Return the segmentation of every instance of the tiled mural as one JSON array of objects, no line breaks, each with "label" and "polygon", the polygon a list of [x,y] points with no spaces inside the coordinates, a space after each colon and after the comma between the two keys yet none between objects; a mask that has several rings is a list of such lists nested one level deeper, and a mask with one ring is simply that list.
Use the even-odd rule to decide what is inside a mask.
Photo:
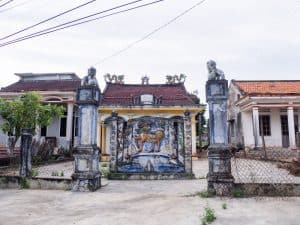
[{"label": "tiled mural", "polygon": [[180,117],[170,119],[153,117],[142,117],[142,118],[125,121],[121,119],[118,119],[117,132],[117,168],[118,172],[183,172],[184,168],[183,119]]}]

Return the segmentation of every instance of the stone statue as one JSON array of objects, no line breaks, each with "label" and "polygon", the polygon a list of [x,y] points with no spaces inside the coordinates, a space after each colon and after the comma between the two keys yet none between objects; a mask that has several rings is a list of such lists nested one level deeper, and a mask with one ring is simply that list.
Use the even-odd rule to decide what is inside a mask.
[{"label": "stone statue", "polygon": [[172,76],[171,75],[167,75],[166,78],[167,79],[166,84],[173,84],[180,83],[184,83],[186,78],[186,75],[182,74],[179,75],[181,76],[176,75]]},{"label": "stone statue", "polygon": [[108,72],[105,76],[104,74],[104,78],[107,83],[111,83],[124,84],[124,75],[110,75]]},{"label": "stone statue", "polygon": [[212,60],[210,60],[207,62],[208,76],[208,80],[224,80],[225,78],[224,72],[223,71],[216,68],[216,62]]},{"label": "stone statue", "polygon": [[88,75],[83,78],[81,84],[81,86],[87,86],[91,85],[92,86],[98,86],[98,83],[96,77],[96,69],[94,67],[90,67],[88,70]]},{"label": "stone statue", "polygon": [[142,79],[142,85],[148,85],[149,83],[149,77],[146,75],[140,79]]}]

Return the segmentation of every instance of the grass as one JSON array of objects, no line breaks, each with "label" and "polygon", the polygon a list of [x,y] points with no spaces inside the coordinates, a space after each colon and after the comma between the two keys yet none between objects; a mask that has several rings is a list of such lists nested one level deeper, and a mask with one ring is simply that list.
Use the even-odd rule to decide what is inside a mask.
[{"label": "grass", "polygon": [[33,169],[29,171],[29,175],[30,177],[34,177],[38,176],[39,173],[38,170]]},{"label": "grass", "polygon": [[235,188],[232,192],[232,196],[236,198],[241,198],[245,197],[245,195],[244,191],[238,188]]},{"label": "grass", "polygon": [[20,188],[23,189],[29,189],[30,187],[28,180],[25,178],[21,178],[20,184]]},{"label": "grass", "polygon": [[224,203],[223,202],[222,207],[224,210],[227,209],[227,205],[228,204]]},{"label": "grass", "polygon": [[215,196],[215,193],[207,191],[203,191],[201,192],[196,192],[191,194],[185,195],[183,196],[186,197],[193,197],[197,196],[203,198],[210,198]]},{"label": "grass", "polygon": [[201,219],[201,224],[204,225],[211,224],[215,219],[216,221],[216,217],[213,209],[209,207],[205,207],[204,209],[204,213]]}]

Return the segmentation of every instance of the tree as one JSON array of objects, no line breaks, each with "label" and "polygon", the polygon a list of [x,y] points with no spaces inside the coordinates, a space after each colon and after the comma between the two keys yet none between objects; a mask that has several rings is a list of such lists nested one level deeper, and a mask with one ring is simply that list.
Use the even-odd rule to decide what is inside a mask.
[{"label": "tree", "polygon": [[0,97],[0,115],[3,119],[4,123],[0,125],[0,127],[4,133],[8,135],[8,154],[13,157],[13,151],[17,142],[21,135],[22,129],[25,128],[31,129],[33,134],[35,134],[35,128],[38,126],[47,126],[51,124],[53,117],[58,116],[62,116],[64,111],[63,106],[54,105],[48,104],[42,104],[40,100],[41,100],[41,96],[34,92],[30,92],[23,94],[15,100],[5,100]]}]

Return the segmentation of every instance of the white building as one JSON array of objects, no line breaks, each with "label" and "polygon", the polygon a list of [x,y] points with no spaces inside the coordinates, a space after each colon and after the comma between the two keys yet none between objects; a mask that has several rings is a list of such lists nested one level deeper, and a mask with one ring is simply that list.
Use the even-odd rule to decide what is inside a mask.
[{"label": "white building", "polygon": [[[41,95],[43,103],[60,104],[66,107],[65,116],[58,118],[54,118],[52,124],[47,127],[42,127],[37,129],[37,134],[34,138],[41,139],[51,140],[58,148],[61,147],[68,150],[76,141],[77,131],[77,112],[75,104],[76,98],[76,89],[80,86],[81,80],[75,73],[48,73],[44,74],[22,73],[21,74],[15,74],[20,77],[19,81],[1,89],[0,92],[0,97],[4,99],[14,99],[24,92],[32,91],[36,91]],[[0,129],[0,147],[4,147],[7,143],[7,137]]]},{"label": "white building", "polygon": [[295,149],[300,146],[299,123],[300,125],[300,81],[292,80],[282,80],[278,81],[274,80],[258,81],[232,80],[229,89],[229,114],[229,139],[232,144],[253,148],[261,147],[264,139],[266,147],[279,147]]}]

